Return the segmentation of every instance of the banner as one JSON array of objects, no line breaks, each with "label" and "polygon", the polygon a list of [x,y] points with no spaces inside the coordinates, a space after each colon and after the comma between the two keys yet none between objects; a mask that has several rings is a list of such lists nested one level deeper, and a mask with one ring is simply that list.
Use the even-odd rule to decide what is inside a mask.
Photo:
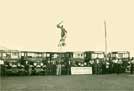
[{"label": "banner", "polygon": [[72,76],[74,74],[92,74],[92,67],[71,67],[71,72]]},{"label": "banner", "polygon": [[3,65],[4,63],[4,61],[2,60],[0,60],[0,65]]}]

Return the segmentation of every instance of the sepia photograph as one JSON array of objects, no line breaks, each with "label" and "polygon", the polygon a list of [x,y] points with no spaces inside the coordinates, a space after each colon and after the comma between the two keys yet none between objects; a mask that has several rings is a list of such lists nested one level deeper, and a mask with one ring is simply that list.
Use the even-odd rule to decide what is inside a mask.
[{"label": "sepia photograph", "polygon": [[134,91],[134,25],[134,0],[0,0],[0,91]]}]

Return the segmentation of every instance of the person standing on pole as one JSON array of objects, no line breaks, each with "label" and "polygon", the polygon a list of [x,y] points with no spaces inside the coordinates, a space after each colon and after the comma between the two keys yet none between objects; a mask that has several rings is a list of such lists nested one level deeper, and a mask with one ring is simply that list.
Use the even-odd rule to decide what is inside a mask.
[{"label": "person standing on pole", "polygon": [[61,37],[60,42],[58,46],[62,46],[60,47],[65,46],[65,41],[67,32],[65,28],[64,29],[63,25],[60,24],[63,22],[59,22],[61,23],[57,24],[57,29],[58,27],[61,31]]},{"label": "person standing on pole", "polygon": [[[62,21],[58,24],[57,25],[57,29],[58,27],[61,31],[61,36],[58,46],[60,49],[61,52],[62,50],[62,48],[66,45],[65,41],[67,32],[65,28],[64,29],[63,25],[60,24],[64,21]],[[61,63],[61,59],[62,61],[61,53],[58,61],[57,63],[56,74],[57,75],[61,75],[61,69],[62,71],[61,67],[62,69]]]}]

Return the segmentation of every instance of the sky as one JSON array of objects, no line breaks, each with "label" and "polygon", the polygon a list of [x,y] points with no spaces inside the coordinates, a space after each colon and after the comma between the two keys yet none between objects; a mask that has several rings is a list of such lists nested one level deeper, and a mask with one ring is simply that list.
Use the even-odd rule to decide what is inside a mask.
[{"label": "sky", "polygon": [[0,47],[5,47],[9,49],[25,50],[40,51],[56,51],[60,49],[57,46],[59,42],[60,38],[60,30],[56,28],[56,24],[62,21],[64,26],[67,31],[66,47],[61,50],[72,51],[104,51],[105,49],[104,42],[105,44],[104,34],[105,36],[104,25],[104,21],[106,21],[108,46],[108,51],[130,51],[132,56],[134,56],[134,45],[133,41],[134,37],[134,1],[132,0],[1,0],[0,3]]}]

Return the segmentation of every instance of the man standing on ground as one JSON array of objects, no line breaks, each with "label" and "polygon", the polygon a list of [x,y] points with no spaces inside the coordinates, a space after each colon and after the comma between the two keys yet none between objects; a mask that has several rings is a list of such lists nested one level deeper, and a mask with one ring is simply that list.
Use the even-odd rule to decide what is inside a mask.
[{"label": "man standing on ground", "polygon": [[121,69],[122,61],[121,59],[118,59],[117,64],[117,74],[121,73]]},{"label": "man standing on ground", "polygon": [[56,69],[56,73],[57,77],[59,75],[61,75],[61,62],[59,61],[58,60]]},{"label": "man standing on ground", "polygon": [[133,74],[134,68],[134,58],[132,58],[131,61],[131,65],[130,70],[131,74]]}]

